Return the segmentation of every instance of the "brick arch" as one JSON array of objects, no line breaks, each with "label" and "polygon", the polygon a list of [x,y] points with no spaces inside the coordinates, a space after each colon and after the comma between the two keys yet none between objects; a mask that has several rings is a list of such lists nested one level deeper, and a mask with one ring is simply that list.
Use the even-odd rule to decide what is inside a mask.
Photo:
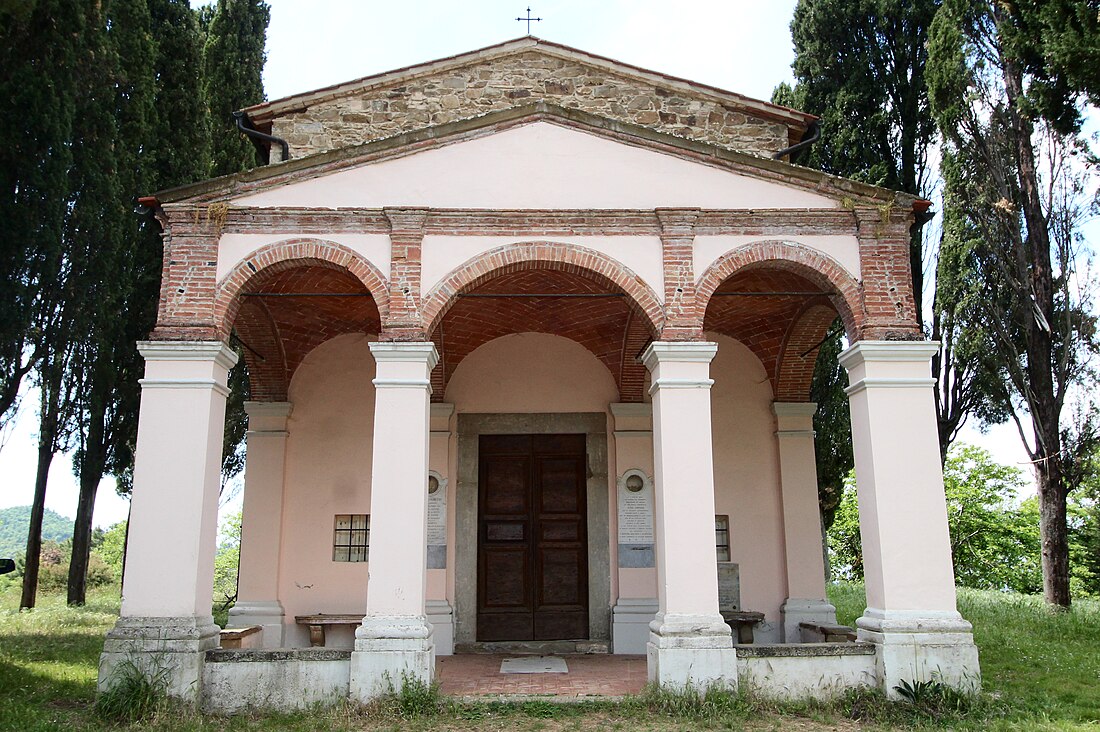
[{"label": "brick arch", "polygon": [[385,319],[388,309],[388,286],[385,278],[377,268],[360,254],[338,243],[318,238],[295,238],[265,245],[238,263],[216,286],[214,320],[222,337],[228,337],[241,306],[241,294],[249,281],[258,276],[267,276],[305,265],[322,267],[347,271],[359,281],[370,293],[381,316]]},{"label": "brick arch", "polygon": [[782,402],[804,402],[809,400],[811,384],[820,346],[834,320],[839,316],[836,309],[826,297],[811,299],[792,322],[787,332],[777,364],[775,384],[775,400]]},{"label": "brick arch", "polygon": [[700,330],[713,294],[731,276],[739,272],[759,268],[771,268],[785,270],[801,276],[825,290],[843,319],[848,337],[853,342],[858,340],[860,328],[863,322],[862,286],[834,259],[819,251],[797,243],[774,240],[762,240],[739,247],[722,256],[705,271],[696,288],[696,316]]},{"label": "brick arch", "polygon": [[423,301],[422,320],[426,333],[433,333],[458,296],[477,287],[498,275],[534,269],[549,269],[581,274],[593,273],[608,281],[626,294],[633,308],[642,316],[651,335],[655,338],[660,332],[664,317],[663,308],[653,289],[639,276],[621,263],[602,253],[572,244],[546,241],[534,241],[503,245],[471,258],[454,270],[428,293]]}]

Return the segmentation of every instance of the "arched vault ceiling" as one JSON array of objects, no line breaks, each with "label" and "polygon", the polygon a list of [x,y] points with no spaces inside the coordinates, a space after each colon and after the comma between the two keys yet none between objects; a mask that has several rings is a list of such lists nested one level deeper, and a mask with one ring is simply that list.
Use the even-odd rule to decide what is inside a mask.
[{"label": "arched vault ceiling", "polygon": [[[501,336],[521,332],[539,332],[567,337],[585,347],[605,365],[616,380],[622,401],[640,401],[645,369],[636,359],[650,337],[644,317],[634,312],[628,299],[612,285],[597,276],[546,269],[537,269],[502,274],[459,296],[432,335],[441,355],[441,361],[433,374],[434,398],[441,401],[448,381],[464,358],[481,345]],[[521,293],[524,297],[505,297]]]},{"label": "arched vault ceiling", "polygon": [[232,327],[245,346],[245,356],[249,366],[252,395],[255,399],[284,399],[293,374],[304,358],[312,349],[331,338],[344,333],[378,333],[381,329],[379,313],[374,300],[356,278],[343,269],[318,266],[302,266],[267,275],[260,273],[247,284],[242,295],[242,306]]},{"label": "arched vault ceiling", "polygon": [[[704,320],[704,330],[733,337],[748,346],[763,363],[778,400],[804,401],[809,399],[809,380],[818,345],[836,314],[827,292],[807,279],[787,271],[762,267],[736,273],[719,286],[708,304]],[[798,373],[788,374],[789,369],[796,369]],[[809,363],[808,375],[804,366]]]}]

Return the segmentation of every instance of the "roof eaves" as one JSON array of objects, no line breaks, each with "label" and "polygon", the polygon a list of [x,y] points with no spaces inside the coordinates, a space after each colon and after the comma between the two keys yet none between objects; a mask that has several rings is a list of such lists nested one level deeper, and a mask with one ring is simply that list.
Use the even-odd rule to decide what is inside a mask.
[{"label": "roof eaves", "polygon": [[761,171],[773,178],[792,178],[809,188],[836,199],[851,198],[879,202],[898,201],[910,207],[917,197],[788,163],[734,151],[640,126],[542,102],[514,107],[343,148],[340,148],[158,192],[155,196],[161,204],[200,199],[204,201],[229,198],[255,189],[251,184],[274,178],[280,179],[280,184],[295,173],[323,167],[342,169],[415,146],[419,150],[435,140],[442,145],[450,138],[484,128],[505,127],[536,121],[563,122],[591,131],[624,137],[650,147],[671,148],[705,161],[712,161],[747,171]]}]

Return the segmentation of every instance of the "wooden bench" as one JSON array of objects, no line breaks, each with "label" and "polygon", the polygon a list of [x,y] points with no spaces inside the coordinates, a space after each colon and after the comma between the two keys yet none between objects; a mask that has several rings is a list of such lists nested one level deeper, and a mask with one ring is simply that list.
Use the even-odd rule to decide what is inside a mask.
[{"label": "wooden bench", "polygon": [[357,626],[361,624],[363,619],[363,614],[336,614],[318,613],[320,614],[296,616],[295,620],[297,624],[305,625],[309,627],[311,647],[325,647],[325,626],[344,625]]},{"label": "wooden bench", "polygon": [[741,644],[752,644],[754,640],[754,626],[764,621],[764,613],[755,611],[729,610],[720,610],[723,618],[733,631],[735,642]]},{"label": "wooden bench", "polygon": [[799,622],[801,641],[805,643],[819,643],[856,642],[856,632],[852,627],[836,624],[809,622]]},{"label": "wooden bench", "polygon": [[222,649],[240,649],[257,648],[262,645],[262,627],[258,625],[239,628],[225,628],[219,632],[219,644]]}]

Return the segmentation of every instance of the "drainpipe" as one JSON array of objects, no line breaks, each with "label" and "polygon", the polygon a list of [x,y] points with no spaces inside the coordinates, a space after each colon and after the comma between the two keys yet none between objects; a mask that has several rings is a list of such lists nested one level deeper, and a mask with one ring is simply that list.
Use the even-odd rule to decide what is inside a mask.
[{"label": "drainpipe", "polygon": [[[254,128],[246,113],[242,111],[236,111],[232,113],[238,129],[245,134],[252,138],[254,143],[262,150],[263,146],[256,141],[263,141],[269,143],[278,143],[281,147],[282,152],[282,156],[281,160],[275,162],[284,162],[290,159],[288,142],[284,139],[273,136],[262,132]],[[272,161],[270,159],[270,144],[266,148],[269,165]]]},{"label": "drainpipe", "polygon": [[821,128],[820,119],[811,121],[799,143],[776,152],[772,156],[773,159],[779,160],[786,156],[800,151],[807,148],[820,139],[821,133]]}]

